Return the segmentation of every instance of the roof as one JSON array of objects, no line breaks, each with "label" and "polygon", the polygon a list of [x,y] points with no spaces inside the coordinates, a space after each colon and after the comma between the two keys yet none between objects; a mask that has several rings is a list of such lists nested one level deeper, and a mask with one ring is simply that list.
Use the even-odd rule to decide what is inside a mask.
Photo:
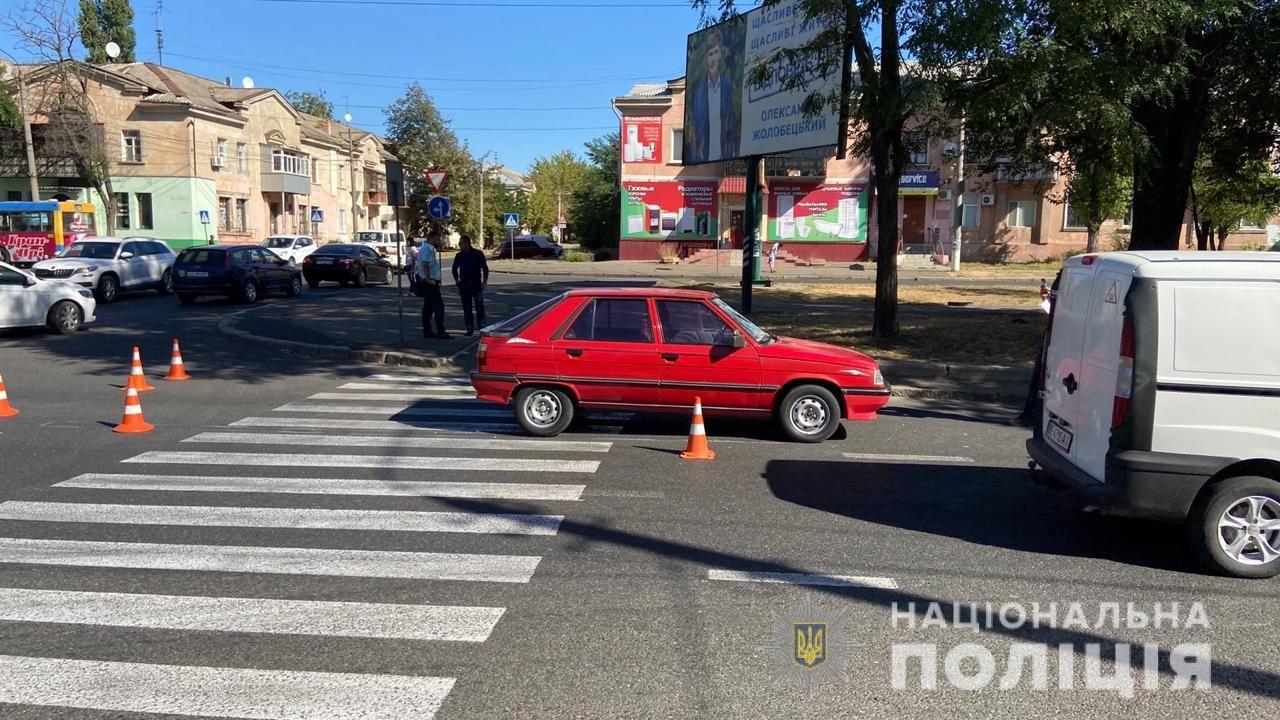
[{"label": "roof", "polygon": [[143,102],[165,104],[179,104],[221,114],[236,114],[238,107],[251,100],[276,92],[268,88],[235,88],[219,82],[153,63],[123,63],[104,66],[108,70],[151,88],[154,92],[144,97]]},{"label": "roof", "polygon": [[1231,252],[1209,251],[1132,251],[1076,256],[1067,261],[1066,266],[1077,267],[1082,266],[1088,258],[1098,258],[1095,262],[1109,266],[1114,271],[1133,273],[1137,277],[1148,279],[1248,279],[1257,278],[1280,279],[1280,253],[1237,251]]},{"label": "roof", "polygon": [[632,87],[625,97],[655,97],[667,94],[668,90],[668,83],[638,83]]},{"label": "roof", "polygon": [[647,297],[681,299],[708,299],[715,296],[713,292],[671,288],[636,287],[630,288],[611,287],[609,288],[582,288],[569,291],[565,296],[572,297],[588,296],[595,297]]}]

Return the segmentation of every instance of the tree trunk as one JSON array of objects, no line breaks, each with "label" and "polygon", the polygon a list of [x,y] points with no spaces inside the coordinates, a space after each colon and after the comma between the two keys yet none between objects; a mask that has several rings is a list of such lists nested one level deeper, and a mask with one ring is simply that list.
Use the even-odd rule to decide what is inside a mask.
[{"label": "tree trunk", "polygon": [[1197,249],[1200,251],[1205,251],[1209,249],[1209,245],[1212,239],[1212,230],[1210,222],[1195,222],[1194,229],[1197,242]]},{"label": "tree trunk", "polygon": [[1215,249],[1219,251],[1225,250],[1225,246],[1229,232],[1229,228],[1226,226],[1219,226],[1216,231],[1217,235],[1217,244]]},{"label": "tree trunk", "polygon": [[95,188],[104,201],[107,236],[113,236],[117,233],[115,225],[117,214],[116,200],[114,194],[111,179],[107,176],[95,184]]},{"label": "tree trunk", "polygon": [[876,291],[872,335],[877,338],[896,338],[899,333],[898,308],[898,268],[897,261],[900,236],[898,225],[899,215],[898,209],[900,169],[890,158],[891,152],[887,141],[877,139],[873,144],[872,152],[876,175],[875,186],[877,221],[878,251],[876,273]]},{"label": "tree trunk", "polygon": [[1087,232],[1086,253],[1094,253],[1098,251],[1098,244],[1100,231],[1100,227],[1091,223],[1087,228]]}]

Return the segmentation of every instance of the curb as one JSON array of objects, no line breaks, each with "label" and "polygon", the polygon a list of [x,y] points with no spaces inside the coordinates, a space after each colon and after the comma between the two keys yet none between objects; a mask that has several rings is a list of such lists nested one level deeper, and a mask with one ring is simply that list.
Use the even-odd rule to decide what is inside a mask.
[{"label": "curb", "polygon": [[899,386],[895,385],[891,392],[891,397],[899,398],[965,401],[989,403],[998,403],[1014,405],[1022,405],[1027,397],[1023,394],[1005,394],[993,392],[975,392],[960,390],[930,389]]},{"label": "curb", "polygon": [[342,345],[324,345],[285,340],[253,334],[234,327],[235,321],[252,310],[241,311],[224,317],[217,323],[216,333],[225,339],[257,347],[276,350],[284,353],[328,359],[348,360],[361,363],[424,368],[458,367],[458,360],[470,353],[478,340],[474,341],[447,358],[397,351],[364,350]]}]

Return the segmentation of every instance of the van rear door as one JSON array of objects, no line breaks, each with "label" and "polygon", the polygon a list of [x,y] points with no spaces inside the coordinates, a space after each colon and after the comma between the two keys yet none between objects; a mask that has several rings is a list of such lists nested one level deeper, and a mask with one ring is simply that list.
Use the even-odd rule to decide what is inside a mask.
[{"label": "van rear door", "polygon": [[1094,272],[1093,268],[1069,264],[1062,271],[1058,286],[1049,345],[1045,357],[1045,392],[1042,425],[1043,436],[1048,444],[1075,464],[1076,443],[1075,436],[1081,424],[1079,410],[1079,387],[1086,328],[1089,321],[1089,310]]},{"label": "van rear door", "polygon": [[1125,302],[1133,278],[1131,266],[1108,268],[1104,261],[1101,270],[1094,275],[1079,376],[1079,388],[1075,394],[1078,402],[1075,435],[1075,464],[1100,482],[1105,482],[1106,457],[1110,448],[1112,415],[1120,366],[1120,353],[1124,324]]}]

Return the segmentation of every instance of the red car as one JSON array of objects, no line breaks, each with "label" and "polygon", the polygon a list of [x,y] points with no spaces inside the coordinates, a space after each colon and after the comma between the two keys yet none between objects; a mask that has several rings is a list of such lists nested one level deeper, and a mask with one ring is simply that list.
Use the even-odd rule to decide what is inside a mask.
[{"label": "red car", "polygon": [[516,419],[528,433],[552,437],[567,428],[578,410],[631,410],[689,414],[695,398],[700,396],[705,413],[776,418],[787,436],[800,442],[821,442],[836,432],[841,418],[872,421],[891,393],[874,359],[851,349],[767,334],[712,293],[671,289],[613,288],[576,290],[562,294],[486,330],[478,350],[478,366],[471,379],[480,399],[505,404],[514,401]]}]

